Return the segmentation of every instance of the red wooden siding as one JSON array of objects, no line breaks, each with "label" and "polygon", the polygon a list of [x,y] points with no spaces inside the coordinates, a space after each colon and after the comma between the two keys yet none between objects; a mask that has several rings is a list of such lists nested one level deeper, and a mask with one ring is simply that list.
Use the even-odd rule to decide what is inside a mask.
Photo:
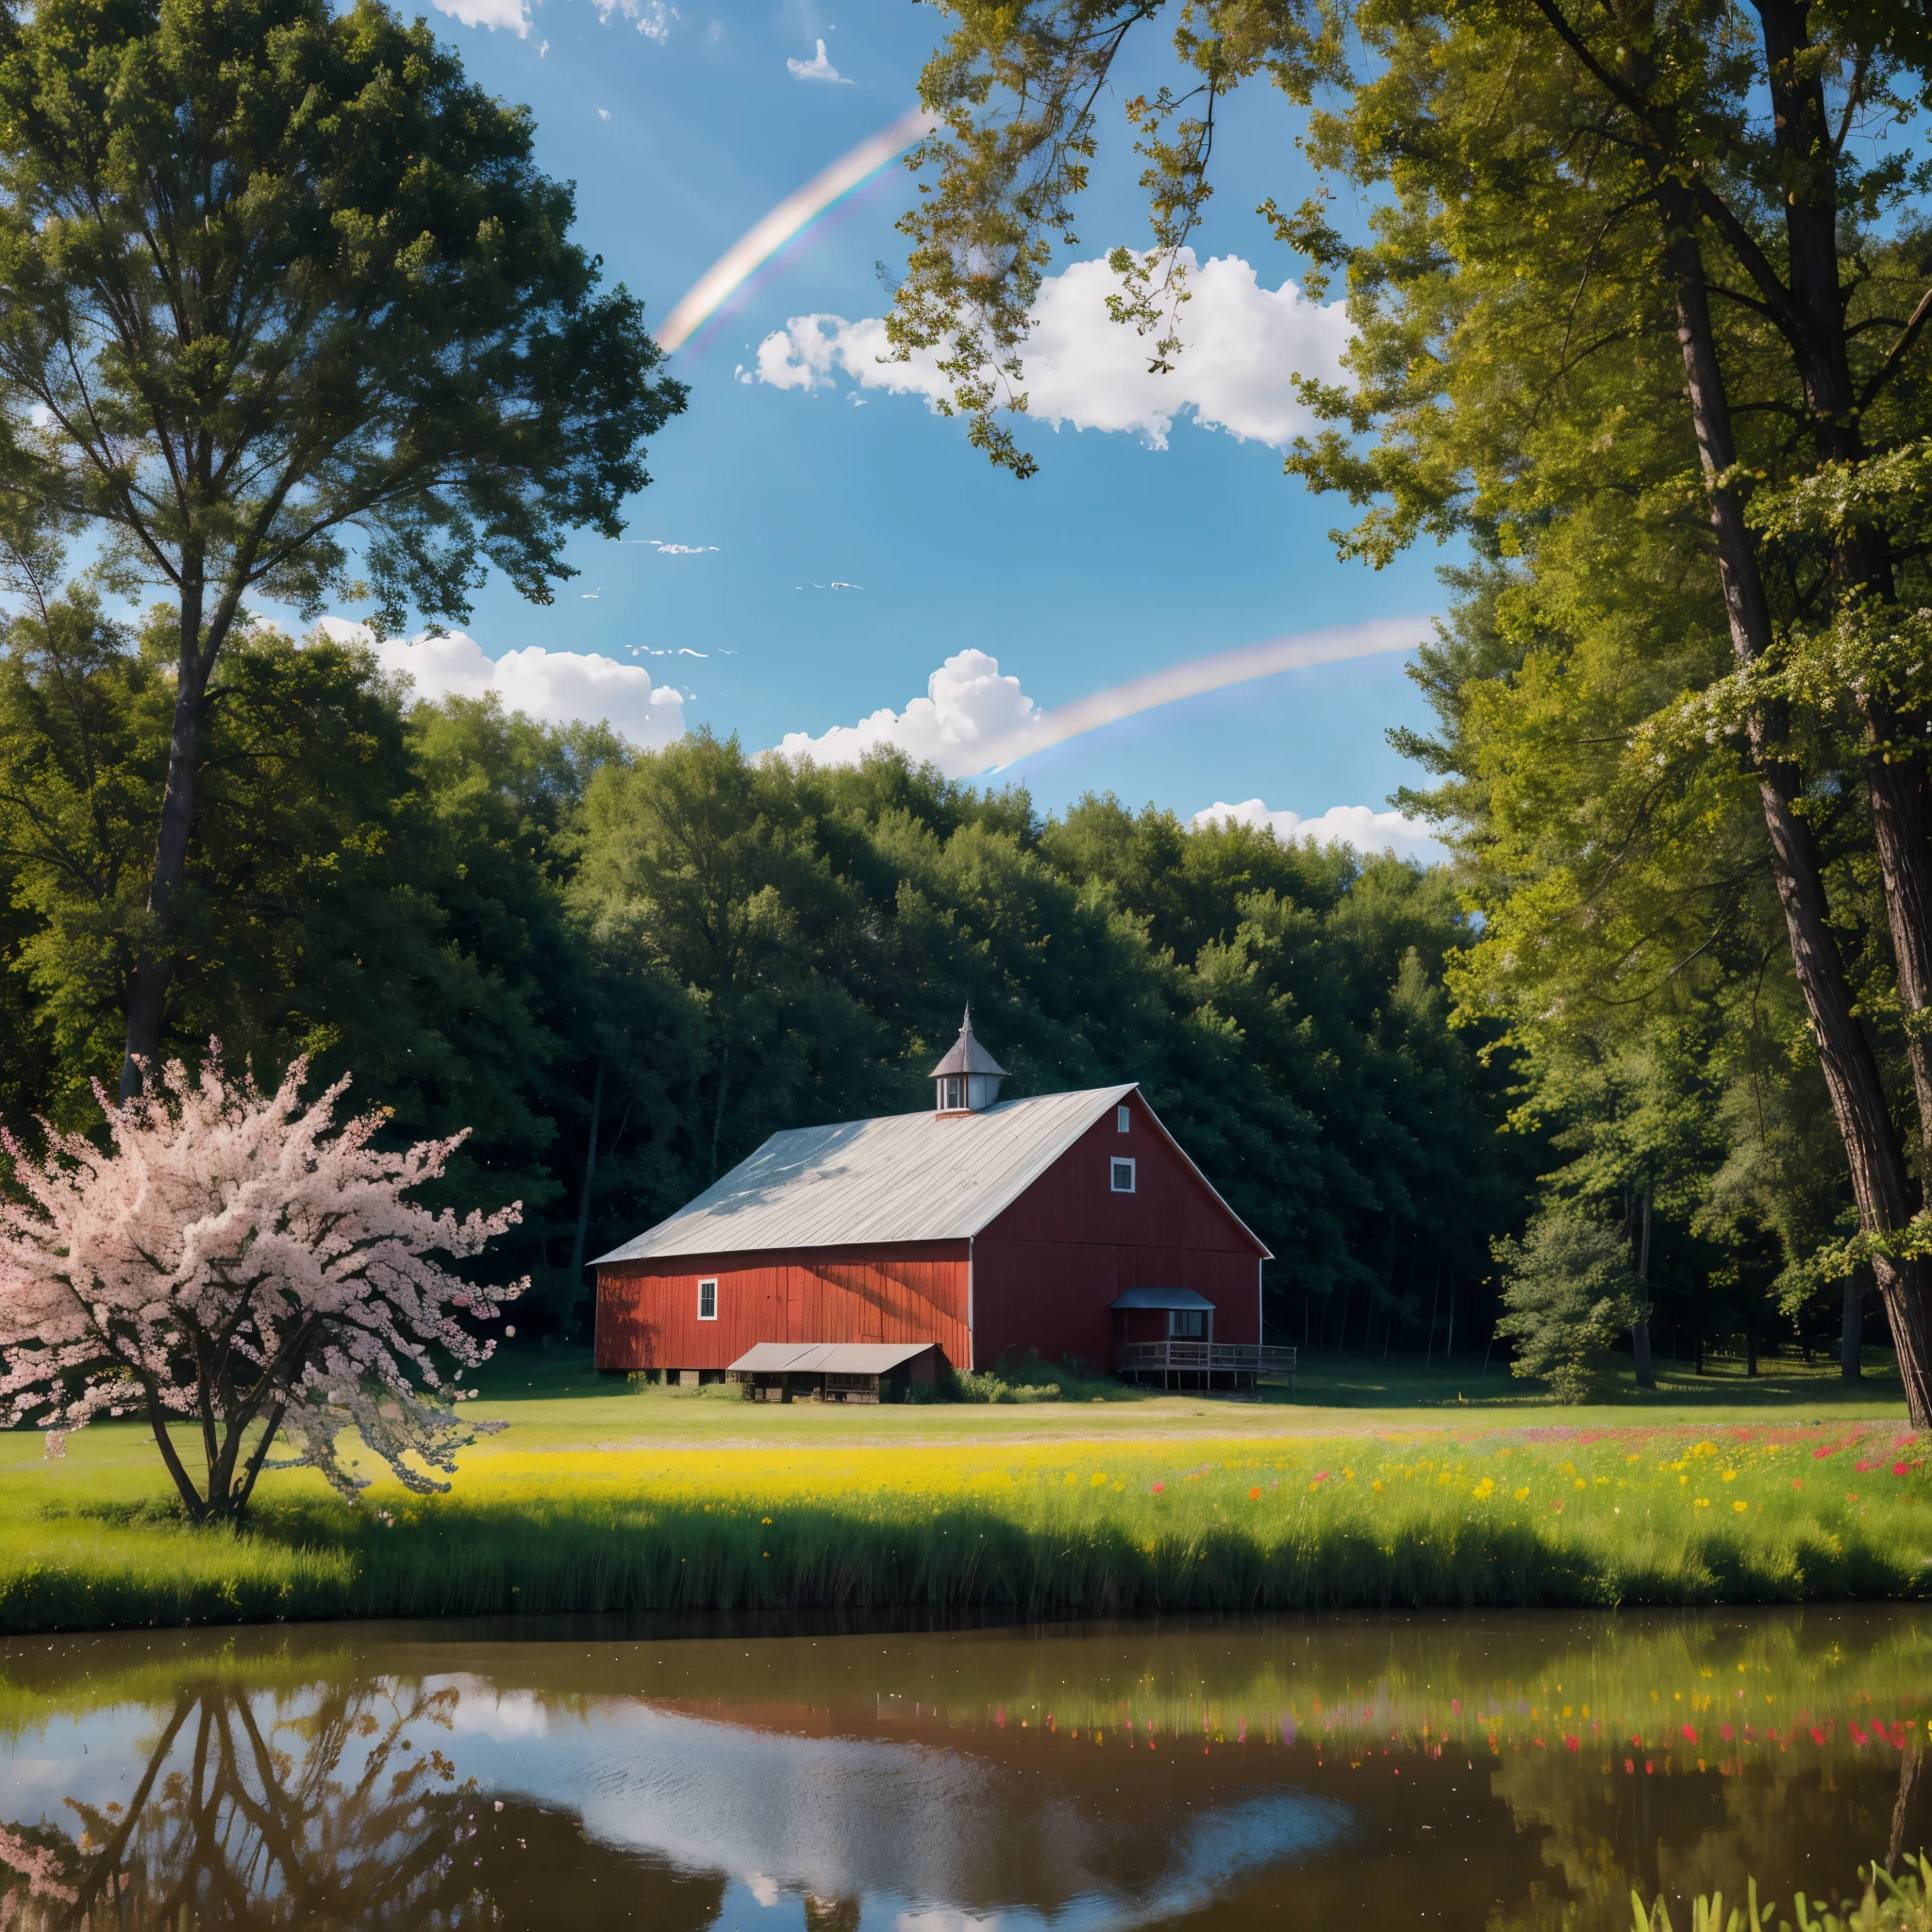
[{"label": "red wooden siding", "polygon": [[[760,1341],[937,1341],[954,1367],[970,1364],[967,1245],[963,1241],[664,1258],[614,1264],[598,1270],[595,1360],[600,1371],[724,1369]],[[718,1283],[717,1320],[699,1322],[697,1282],[714,1277]]]},{"label": "red wooden siding", "polygon": [[[1035,1348],[1050,1361],[1074,1354],[1110,1368],[1117,1335],[1108,1305],[1123,1289],[1139,1286],[1191,1289],[1215,1305],[1213,1337],[1221,1341],[1259,1341],[1259,1247],[1153,1122],[1138,1092],[1129,1098],[1130,1130],[1122,1135],[1110,1110],[977,1238],[974,1245],[974,1368],[991,1367],[1007,1350]],[[1136,1160],[1136,1190],[1131,1195],[1111,1191],[1111,1160],[1118,1156]]]}]

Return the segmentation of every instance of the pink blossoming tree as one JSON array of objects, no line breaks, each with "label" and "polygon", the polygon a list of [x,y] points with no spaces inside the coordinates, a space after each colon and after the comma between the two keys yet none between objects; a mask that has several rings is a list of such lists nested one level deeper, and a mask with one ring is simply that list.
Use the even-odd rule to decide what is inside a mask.
[{"label": "pink blossoming tree", "polygon": [[[312,1466],[348,1497],[367,1485],[342,1464],[338,1443],[350,1429],[412,1491],[445,1490],[425,1468],[452,1472],[458,1448],[502,1424],[472,1424],[458,1413],[461,1373],[485,1361],[494,1347],[471,1330],[528,1284],[491,1291],[467,1285],[431,1257],[470,1257],[521,1217],[516,1204],[492,1215],[434,1213],[404,1197],[441,1174],[463,1135],[391,1152],[372,1144],[385,1115],[376,1110],[334,1126],[346,1078],[306,1105],[300,1095],[307,1061],[296,1061],[273,1094],[224,1076],[213,1050],[197,1077],[174,1061],[157,1089],[117,1106],[97,1083],[109,1145],[47,1128],[47,1152],[35,1159],[5,1135],[20,1198],[0,1205],[0,1422],[35,1420],[48,1430],[49,1454],[59,1454],[65,1433],[107,1413],[144,1412],[189,1517],[200,1522],[239,1520],[264,1467]],[[198,1420],[205,1471],[197,1481],[167,1427],[172,1417]],[[271,1463],[268,1451],[279,1436],[294,1454]]]}]

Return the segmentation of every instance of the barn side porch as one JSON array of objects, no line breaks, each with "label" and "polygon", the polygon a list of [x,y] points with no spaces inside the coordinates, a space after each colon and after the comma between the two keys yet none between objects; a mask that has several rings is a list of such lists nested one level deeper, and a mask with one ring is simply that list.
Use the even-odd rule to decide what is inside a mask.
[{"label": "barn side porch", "polygon": [[1123,1377],[1140,1384],[1154,1378],[1164,1391],[1255,1391],[1260,1379],[1287,1382],[1292,1391],[1298,1353],[1294,1347],[1252,1343],[1232,1343],[1168,1338],[1163,1340],[1124,1342],[1117,1351],[1116,1371]]}]

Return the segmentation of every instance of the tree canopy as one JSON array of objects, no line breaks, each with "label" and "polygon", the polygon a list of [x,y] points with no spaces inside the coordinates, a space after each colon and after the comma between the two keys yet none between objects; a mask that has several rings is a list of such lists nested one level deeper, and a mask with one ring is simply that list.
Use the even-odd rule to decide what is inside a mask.
[{"label": "tree canopy", "polygon": [[69,530],[85,532],[118,588],[156,587],[165,597],[175,682],[163,803],[130,923],[124,1091],[161,1041],[211,679],[250,597],[280,599],[313,616],[329,597],[369,598],[379,625],[458,618],[491,564],[535,602],[570,572],[561,545],[574,528],[619,534],[623,500],[646,485],[641,442],[684,405],[626,290],[601,291],[598,261],[572,238],[573,192],[535,168],[530,115],[479,91],[423,22],[408,25],[376,0],[340,9],[310,0],[56,0],[0,8],[0,481],[20,548]]}]

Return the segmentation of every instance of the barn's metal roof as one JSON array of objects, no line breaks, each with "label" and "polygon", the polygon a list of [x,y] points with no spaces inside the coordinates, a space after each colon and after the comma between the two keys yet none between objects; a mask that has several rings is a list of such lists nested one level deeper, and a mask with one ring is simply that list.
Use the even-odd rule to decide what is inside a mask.
[{"label": "barn's metal roof", "polygon": [[883,1375],[938,1346],[934,1343],[802,1343],[766,1342],[758,1344],[729,1366],[727,1373],[822,1373]]},{"label": "barn's metal roof", "polygon": [[981,1231],[1092,1125],[1137,1090],[1130,1084],[1001,1102],[975,1113],[910,1113],[780,1132],[680,1210],[593,1263],[789,1248],[966,1239]]}]

